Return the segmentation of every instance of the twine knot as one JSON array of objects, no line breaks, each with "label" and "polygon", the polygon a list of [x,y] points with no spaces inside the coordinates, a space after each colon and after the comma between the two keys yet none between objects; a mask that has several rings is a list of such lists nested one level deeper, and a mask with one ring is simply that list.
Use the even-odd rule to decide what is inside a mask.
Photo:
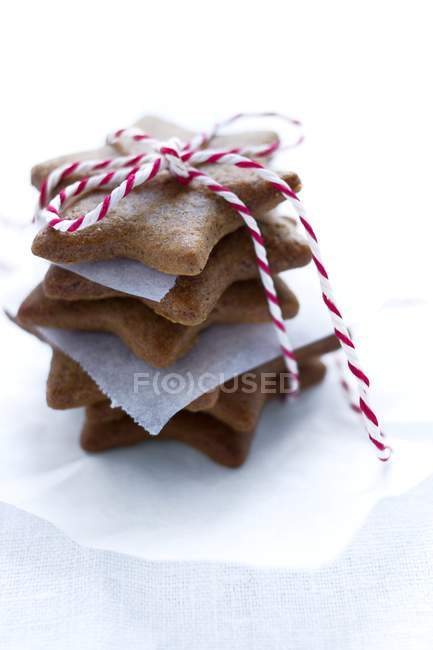
[{"label": "twine knot", "polygon": [[189,165],[185,162],[183,160],[181,156],[186,145],[179,138],[173,137],[166,141],[158,144],[157,149],[170,173],[179,179],[185,181],[189,179],[190,174]]}]

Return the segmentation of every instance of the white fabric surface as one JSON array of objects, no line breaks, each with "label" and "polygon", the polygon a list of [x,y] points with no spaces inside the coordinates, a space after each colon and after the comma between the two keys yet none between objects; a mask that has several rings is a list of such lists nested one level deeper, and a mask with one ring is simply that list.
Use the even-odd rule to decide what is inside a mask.
[{"label": "white fabric surface", "polygon": [[112,552],[100,551],[79,546],[46,522],[8,505],[0,505],[0,648],[25,650],[117,650],[124,647],[130,650],[288,650],[430,650],[433,631],[433,526],[433,482],[431,478],[408,495],[382,502],[369,517],[363,529],[335,562],[312,571],[203,562],[163,562],[143,560]]}]

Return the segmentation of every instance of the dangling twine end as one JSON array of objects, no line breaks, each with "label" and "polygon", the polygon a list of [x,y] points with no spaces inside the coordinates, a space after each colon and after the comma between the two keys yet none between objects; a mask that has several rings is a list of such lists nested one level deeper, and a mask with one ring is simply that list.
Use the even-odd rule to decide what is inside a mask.
[{"label": "dangling twine end", "polygon": [[386,455],[382,456],[378,456],[378,458],[381,462],[385,463],[389,461],[391,458],[393,454],[393,448],[389,446],[386,446],[384,452]]},{"label": "dangling twine end", "polygon": [[[382,462],[386,462],[390,460],[394,451],[392,447],[388,444],[386,444],[375,439],[369,434],[370,441],[375,445],[378,450],[378,459]],[[384,439],[385,437],[381,430],[380,434]]]}]

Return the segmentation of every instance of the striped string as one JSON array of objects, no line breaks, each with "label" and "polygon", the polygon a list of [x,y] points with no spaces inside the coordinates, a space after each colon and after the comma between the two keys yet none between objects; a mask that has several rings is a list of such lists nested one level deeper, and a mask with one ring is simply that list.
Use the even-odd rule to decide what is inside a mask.
[{"label": "striped string", "polygon": [[[90,226],[105,218],[112,209],[135,188],[148,182],[163,170],[167,170],[182,183],[197,182],[228,202],[241,217],[250,234],[255,251],[257,264],[275,331],[291,378],[291,388],[294,393],[299,389],[299,373],[271,274],[265,244],[258,223],[246,205],[228,188],[221,185],[197,167],[208,164],[230,165],[242,169],[252,169],[290,202],[305,231],[321,286],[323,299],[346,358],[347,365],[356,382],[358,394],[358,405],[367,433],[381,461],[387,461],[391,455],[391,449],[380,426],[377,416],[371,405],[369,378],[361,367],[354,342],[337,305],[315,231],[298,196],[283,179],[260,163],[257,158],[267,158],[279,150],[300,144],[302,136],[297,137],[292,143],[284,144],[278,141],[265,145],[255,145],[229,150],[217,150],[209,148],[211,141],[222,129],[244,117],[280,117],[296,129],[300,128],[300,122],[274,113],[260,114],[239,114],[215,126],[210,132],[199,134],[186,144],[174,137],[163,144],[137,128],[119,130],[109,136],[108,143],[127,152],[131,145],[139,143],[144,151],[136,156],[127,155],[104,160],[78,161],[55,169],[42,184],[36,218],[50,227],[65,232],[74,232]],[[93,210],[72,220],[61,216],[65,208],[79,197],[96,189],[111,190]],[[56,188],[67,181],[68,177],[80,178],[54,195]]]}]

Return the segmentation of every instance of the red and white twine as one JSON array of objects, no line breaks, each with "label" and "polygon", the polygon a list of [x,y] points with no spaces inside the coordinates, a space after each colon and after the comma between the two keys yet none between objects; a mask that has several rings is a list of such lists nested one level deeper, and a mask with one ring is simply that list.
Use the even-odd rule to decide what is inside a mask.
[{"label": "red and white twine", "polygon": [[[250,234],[254,246],[259,273],[265,292],[274,327],[292,380],[292,391],[297,392],[299,384],[298,370],[270,270],[264,241],[258,223],[248,208],[230,189],[219,184],[198,167],[208,164],[230,165],[243,169],[252,169],[277,190],[290,202],[305,230],[321,285],[323,299],[332,320],[335,332],[346,356],[348,368],[357,382],[359,407],[369,438],[376,448],[379,460],[386,461],[392,454],[371,404],[369,395],[370,381],[360,365],[355,345],[335,300],[327,271],[320,251],[317,236],[296,193],[274,172],[253,159],[270,156],[284,147],[279,141],[265,145],[250,146],[229,150],[209,149],[210,142],[226,126],[243,117],[284,117],[271,113],[256,115],[240,114],[214,127],[210,132],[197,135],[188,143],[183,143],[177,137],[161,143],[136,127],[118,131],[108,137],[108,143],[124,151],[130,151],[131,145],[140,146],[140,153],[101,160],[79,161],[64,165],[51,172],[41,187],[36,219],[55,229],[69,233],[84,229],[104,219],[110,211],[135,188],[148,182],[162,171],[167,170],[184,185],[193,181],[202,185],[229,203],[242,218]],[[73,219],[62,218],[62,211],[79,197],[92,191],[103,189],[111,190],[95,208],[85,214]],[[55,194],[56,188],[71,176],[80,178]],[[299,122],[285,118],[292,126],[299,127]],[[299,138],[291,146],[299,144],[303,138]]]}]

